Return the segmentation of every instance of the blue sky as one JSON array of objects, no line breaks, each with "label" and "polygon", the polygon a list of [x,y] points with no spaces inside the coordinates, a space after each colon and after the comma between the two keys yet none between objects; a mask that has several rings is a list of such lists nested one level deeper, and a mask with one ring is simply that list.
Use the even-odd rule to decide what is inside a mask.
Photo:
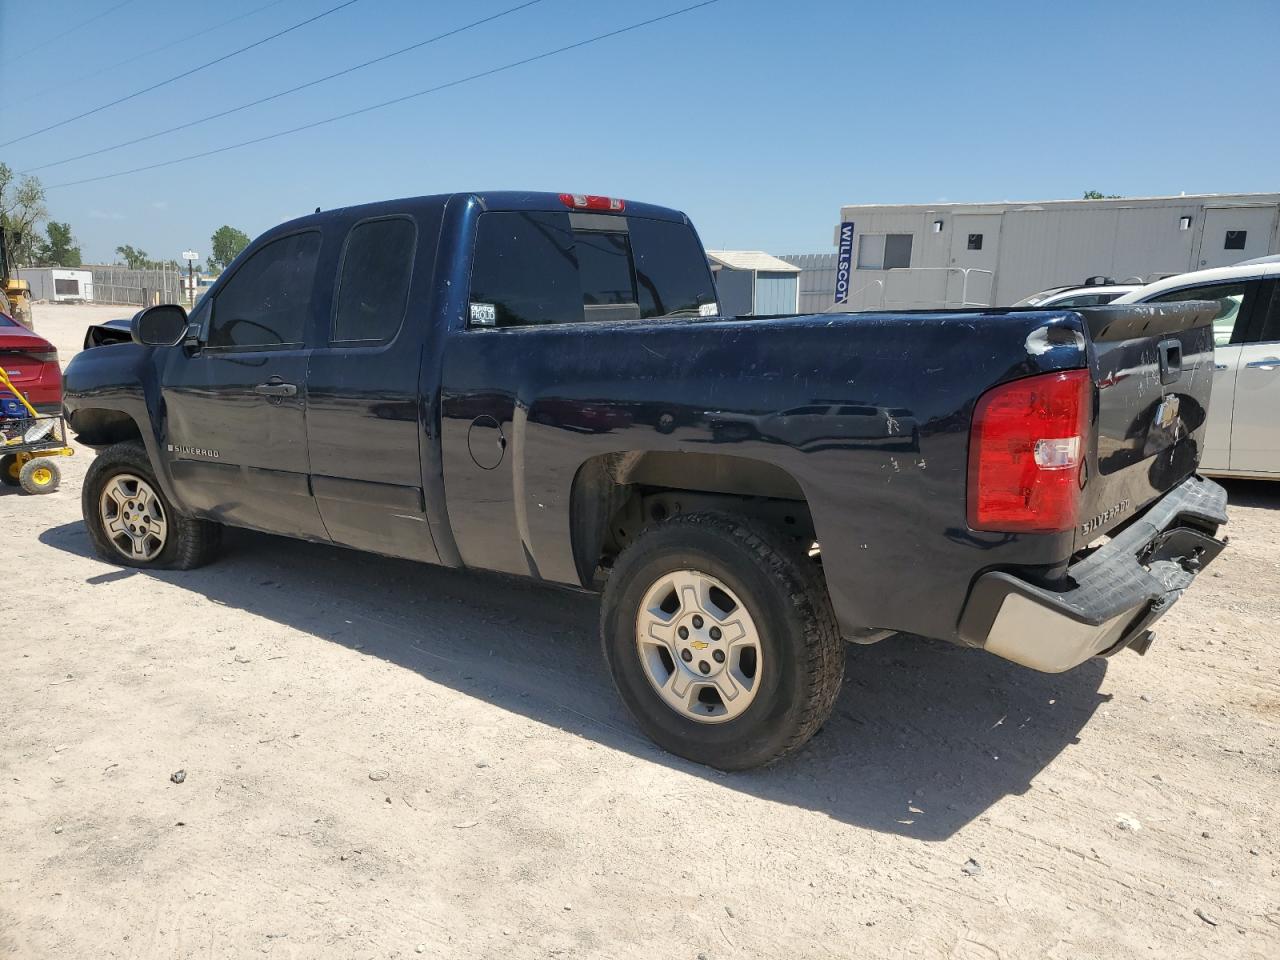
[{"label": "blue sky", "polygon": [[[159,170],[48,191],[51,216],[71,223],[88,260],[106,260],[124,242],[166,259],[189,247],[207,254],[211,232],[225,222],[252,234],[310,210],[390,197],[468,189],[523,188],[603,193],[670,205],[688,211],[709,246],[812,253],[830,250],[841,203],[1070,198],[1089,188],[1128,195],[1280,190],[1280,128],[1267,104],[1280,85],[1275,2],[866,3],[831,0],[722,0],[710,7],[570,53],[319,129]],[[0,159],[20,170],[174,125],[297,84],[515,5],[520,0],[360,0],[345,10],[171,86],[0,150]],[[694,0],[544,0],[509,17],[345,78],[165,138],[38,172],[47,186],[216,148],[478,72],[687,5]],[[171,0],[132,0],[117,12],[0,68],[0,142],[157,82],[335,5],[340,0],[288,0],[183,45],[43,95],[77,76],[263,5],[264,0],[174,6]],[[0,0],[0,36],[41,41],[121,0]]]}]

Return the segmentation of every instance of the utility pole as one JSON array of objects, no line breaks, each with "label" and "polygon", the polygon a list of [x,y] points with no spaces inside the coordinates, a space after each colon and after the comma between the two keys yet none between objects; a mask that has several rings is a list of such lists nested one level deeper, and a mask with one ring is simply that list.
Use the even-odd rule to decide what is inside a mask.
[{"label": "utility pole", "polygon": [[188,250],[183,252],[183,257],[188,263],[189,298],[190,306],[194,309],[195,299],[194,264],[199,257],[198,253],[194,251]]}]

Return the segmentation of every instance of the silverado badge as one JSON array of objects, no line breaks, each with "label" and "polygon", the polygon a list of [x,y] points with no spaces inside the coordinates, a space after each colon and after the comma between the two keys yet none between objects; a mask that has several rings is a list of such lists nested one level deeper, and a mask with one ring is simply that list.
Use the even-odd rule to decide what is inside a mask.
[{"label": "silverado badge", "polygon": [[1086,535],[1098,529],[1127,510],[1130,501],[1126,499],[1121,501],[1104,512],[1085,522],[1081,526],[1081,532]]}]

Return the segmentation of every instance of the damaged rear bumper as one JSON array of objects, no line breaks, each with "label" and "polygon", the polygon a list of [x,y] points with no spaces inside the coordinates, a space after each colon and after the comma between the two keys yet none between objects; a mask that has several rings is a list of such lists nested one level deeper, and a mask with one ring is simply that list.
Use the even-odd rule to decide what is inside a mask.
[{"label": "damaged rear bumper", "polygon": [[1170,492],[1114,538],[1069,567],[1060,583],[1048,587],[1030,583],[1008,572],[994,571],[981,575],[973,585],[959,623],[960,639],[1010,660],[1043,672],[1063,672],[1094,656],[1105,656],[1131,646],[1143,653],[1150,643],[1150,626],[1169,609],[1196,576],[1226,545],[1214,535],[1226,519],[1226,491],[1215,482],[1194,476]]}]

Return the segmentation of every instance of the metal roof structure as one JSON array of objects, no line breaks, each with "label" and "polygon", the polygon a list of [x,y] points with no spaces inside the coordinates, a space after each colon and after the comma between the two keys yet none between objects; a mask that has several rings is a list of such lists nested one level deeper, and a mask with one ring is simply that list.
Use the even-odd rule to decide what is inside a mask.
[{"label": "metal roof structure", "polygon": [[714,265],[736,270],[785,273],[799,273],[801,268],[761,251],[717,250],[706,250],[707,255]]}]

